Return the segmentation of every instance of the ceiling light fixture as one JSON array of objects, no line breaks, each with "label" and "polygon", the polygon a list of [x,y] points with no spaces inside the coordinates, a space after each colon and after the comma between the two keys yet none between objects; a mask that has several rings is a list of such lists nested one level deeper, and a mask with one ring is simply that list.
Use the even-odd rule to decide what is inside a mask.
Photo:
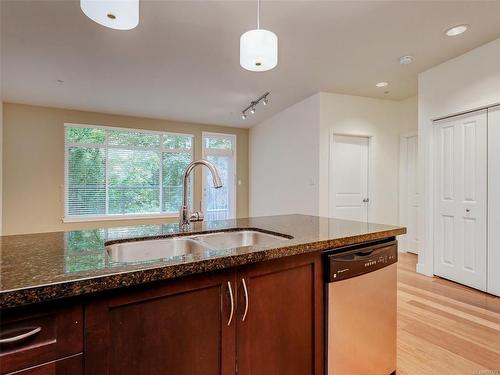
[{"label": "ceiling light fixture", "polygon": [[406,55],[399,58],[399,63],[402,65],[408,65],[412,63],[414,58],[412,57],[414,56]]},{"label": "ceiling light fixture", "polygon": [[388,86],[388,83],[386,82],[378,82],[376,85],[376,87],[380,88]]},{"label": "ceiling light fixture", "polygon": [[275,33],[264,29],[260,29],[260,0],[257,0],[257,29],[248,31],[241,35],[240,40],[240,64],[245,70],[260,72],[270,70],[277,66],[278,60],[278,39]]},{"label": "ceiling light fixture", "polygon": [[460,24],[462,25],[457,25],[450,28],[445,31],[445,33],[446,35],[451,37],[459,35],[463,33],[468,30],[469,26],[470,25],[464,24]]},{"label": "ceiling light fixture", "polygon": [[249,104],[241,113],[243,114],[241,116],[244,121],[248,117],[247,113],[249,110],[251,114],[255,114],[256,110],[256,106],[261,102],[265,105],[270,102],[269,101],[269,96],[270,94],[271,93],[267,92],[255,100],[250,102],[250,106]]},{"label": "ceiling light fixture", "polygon": [[85,15],[97,23],[106,27],[119,30],[129,30],[135,28],[139,22],[139,0],[80,0],[80,6]]}]

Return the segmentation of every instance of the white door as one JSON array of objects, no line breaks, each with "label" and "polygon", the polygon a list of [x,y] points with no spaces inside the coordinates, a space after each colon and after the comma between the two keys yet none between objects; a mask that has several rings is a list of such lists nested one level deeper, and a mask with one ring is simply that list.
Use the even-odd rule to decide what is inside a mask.
[{"label": "white door", "polygon": [[401,197],[400,204],[402,205],[401,210],[401,224],[407,228],[407,233],[402,244],[403,250],[417,254],[419,249],[418,228],[419,204],[418,177],[418,135],[411,135],[413,136],[402,137],[401,154],[401,184],[400,189]]},{"label": "white door", "polygon": [[436,156],[434,161],[435,179],[435,212],[434,229],[435,233],[434,254],[434,269],[436,275],[482,290],[486,290],[487,216],[487,121],[486,109],[435,122],[435,138]]},{"label": "white door", "polygon": [[330,208],[329,206],[330,217],[352,220],[368,222],[368,156],[369,138],[365,137],[334,135],[332,140],[332,144],[330,162]]},{"label": "white door", "polygon": [[488,224],[489,228],[488,233],[488,273],[487,292],[500,296],[500,106],[488,109],[488,189],[489,193],[488,198]]}]

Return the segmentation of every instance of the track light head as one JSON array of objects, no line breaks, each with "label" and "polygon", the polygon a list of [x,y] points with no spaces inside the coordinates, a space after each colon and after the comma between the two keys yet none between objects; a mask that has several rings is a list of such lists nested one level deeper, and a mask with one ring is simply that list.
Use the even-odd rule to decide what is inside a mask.
[{"label": "track light head", "polygon": [[263,99],[263,102],[262,102],[265,107],[269,102],[269,100],[267,96]]},{"label": "track light head", "polygon": [[250,111],[252,114],[255,114],[256,110],[255,111],[255,107],[252,107]]},{"label": "track light head", "polygon": [[242,112],[242,115],[241,116],[244,121],[247,117],[246,113]]}]

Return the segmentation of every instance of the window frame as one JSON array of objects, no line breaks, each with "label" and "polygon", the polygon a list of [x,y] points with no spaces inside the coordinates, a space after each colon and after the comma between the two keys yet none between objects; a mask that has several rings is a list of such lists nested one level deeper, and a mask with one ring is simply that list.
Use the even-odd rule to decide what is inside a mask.
[{"label": "window frame", "polygon": [[[192,162],[194,158],[195,138],[195,134],[131,128],[126,127],[108,126],[89,124],[64,123],[64,176],[63,197],[63,213],[62,222],[65,223],[126,220],[131,220],[161,218],[179,218],[179,213],[168,212],[116,214],[82,215],[68,215],[68,209],[69,184],[68,181],[68,152],[70,147],[91,148],[100,148],[104,149],[106,154],[105,163],[106,195],[106,209],[108,209],[108,157],[107,153],[108,149],[145,150],[151,151],[151,148],[138,146],[125,146],[109,145],[107,132],[104,144],[81,143],[67,142],[67,128],[91,128],[107,130],[111,130],[126,131],[158,135],[160,136],[160,142],[158,150],[160,165],[159,179],[160,193],[160,210],[163,205],[163,153],[189,153]],[[191,149],[181,148],[175,149],[165,148],[163,140],[165,135],[182,136],[191,138]],[[193,202],[193,179],[191,179],[190,197]]]},{"label": "window frame", "polygon": [[[231,156],[233,160],[233,179],[231,195],[231,199],[233,203],[233,207],[230,210],[230,215],[229,220],[237,217],[237,141],[237,134],[227,133],[207,132],[203,131],[202,134],[202,158],[206,160],[208,155],[221,156]],[[205,138],[218,138],[231,139],[232,146],[231,150],[227,149],[216,149],[206,148],[205,143]],[[207,172],[204,167],[202,179],[202,187],[201,206],[206,215],[206,203],[205,192],[206,174]],[[208,154],[206,150],[210,150]]]}]

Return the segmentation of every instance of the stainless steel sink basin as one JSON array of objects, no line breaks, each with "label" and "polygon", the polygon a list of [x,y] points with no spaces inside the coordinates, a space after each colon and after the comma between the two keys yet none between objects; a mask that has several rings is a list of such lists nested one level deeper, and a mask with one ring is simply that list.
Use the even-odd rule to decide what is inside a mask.
[{"label": "stainless steel sink basin", "polygon": [[110,259],[112,262],[138,262],[159,259],[165,259],[180,256],[208,253],[216,251],[249,246],[269,246],[275,243],[288,240],[287,236],[274,235],[253,230],[242,230],[240,231],[231,231],[202,234],[189,236],[150,240],[143,240],[117,243],[105,246]]},{"label": "stainless steel sink basin", "polygon": [[188,238],[170,238],[166,239],[162,239],[141,241],[118,243],[110,245],[106,247],[110,259],[115,262],[136,262],[180,256],[204,252],[208,249],[198,242]]},{"label": "stainless steel sink basin", "polygon": [[225,249],[249,246],[267,246],[277,242],[288,240],[287,237],[275,235],[252,230],[241,230],[243,231],[223,232],[210,233],[192,237],[198,242],[211,248],[218,249]]}]

